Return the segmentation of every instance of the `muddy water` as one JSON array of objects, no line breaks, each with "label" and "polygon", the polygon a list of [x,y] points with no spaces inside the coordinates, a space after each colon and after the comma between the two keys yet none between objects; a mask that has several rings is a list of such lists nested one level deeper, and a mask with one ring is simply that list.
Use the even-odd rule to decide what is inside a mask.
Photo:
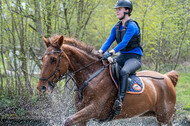
[{"label": "muddy water", "polygon": [[[54,93],[51,97],[51,100],[53,104],[52,108],[53,110],[57,110],[59,113],[60,111],[62,112],[60,116],[55,116],[60,118],[53,119],[49,121],[45,124],[47,124],[51,126],[59,126],[63,125],[66,118],[70,115],[74,114],[75,112],[74,106],[73,95],[69,90],[66,95],[66,97],[64,100],[64,94],[63,96],[58,93]],[[116,120],[108,122],[100,123],[99,123],[96,121],[91,120],[87,125],[90,126],[157,126],[157,122],[155,117],[138,117],[134,118],[120,120]],[[187,119],[185,115],[176,115],[174,122],[173,121],[174,126],[190,126],[190,121],[187,121]],[[50,112],[50,111],[51,110],[47,111]],[[162,125],[165,126],[167,125]]]},{"label": "muddy water", "polygon": [[[136,118],[120,120],[113,121],[109,122],[99,123],[94,121],[90,121],[88,124],[88,126],[157,126],[156,119],[152,117],[144,118],[146,117],[142,117],[140,118]],[[62,126],[64,124],[64,120],[63,122],[59,120],[60,121],[56,120],[34,120],[30,119],[26,120],[12,119],[10,120],[0,120],[0,126]],[[180,120],[179,118],[174,120],[174,126],[190,126],[190,122],[189,122],[184,118],[180,117]],[[165,126],[167,125],[162,125]]]},{"label": "muddy water", "polygon": [[[73,91],[65,91],[66,94],[61,94],[58,92],[53,93],[45,103],[47,102],[48,105],[43,104],[45,105],[42,106],[47,106],[49,107],[41,108],[40,108],[33,112],[34,115],[38,115],[39,116],[33,119],[30,118],[26,119],[3,119],[5,120],[0,119],[0,126],[63,126],[65,120],[68,116],[73,114],[76,112],[74,108],[73,94]],[[153,117],[139,117],[135,118],[119,120],[110,121],[110,122],[99,123],[96,121],[91,120],[87,125],[88,126],[157,126],[157,122],[155,118]],[[173,121],[174,126],[190,126],[190,119],[187,119],[186,116],[182,115],[176,115],[174,122]],[[40,103],[39,107],[41,105]],[[167,125],[162,125],[165,126]]]},{"label": "muddy water", "polygon": [[42,120],[28,119],[1,119],[0,122],[0,126],[44,126],[50,122]]}]

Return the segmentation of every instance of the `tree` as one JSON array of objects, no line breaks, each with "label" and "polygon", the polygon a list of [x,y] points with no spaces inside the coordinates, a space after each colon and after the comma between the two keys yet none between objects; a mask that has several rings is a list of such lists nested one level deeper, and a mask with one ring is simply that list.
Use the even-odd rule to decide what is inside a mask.
[{"label": "tree", "polygon": [[[35,88],[36,82],[32,84],[33,78],[29,75],[33,75],[34,69],[41,69],[41,62],[40,58],[45,51],[45,47],[41,35],[48,37],[53,36],[53,34],[61,34],[65,36],[77,38],[87,44],[94,45],[96,49],[99,49],[109,36],[112,28],[118,21],[114,7],[116,1],[110,0],[103,1],[99,0],[24,0],[26,1],[18,0],[15,1],[11,0],[0,1],[0,22],[1,26],[0,31],[0,45],[1,67],[0,71],[1,77],[1,89],[10,91],[14,87],[15,94],[19,95],[24,92],[33,92],[33,85]],[[157,71],[166,71],[177,68],[179,64],[188,59],[189,55],[190,42],[189,17],[189,8],[190,4],[188,0],[174,0],[170,1],[158,0],[133,0],[133,9],[131,18],[132,18],[138,22],[141,28],[142,42],[144,51],[143,62],[144,69],[151,69]],[[110,49],[114,46],[117,46],[115,42]],[[13,74],[8,74],[9,70]],[[6,82],[3,82],[4,78],[6,78]],[[9,55],[13,53],[13,57]]]}]

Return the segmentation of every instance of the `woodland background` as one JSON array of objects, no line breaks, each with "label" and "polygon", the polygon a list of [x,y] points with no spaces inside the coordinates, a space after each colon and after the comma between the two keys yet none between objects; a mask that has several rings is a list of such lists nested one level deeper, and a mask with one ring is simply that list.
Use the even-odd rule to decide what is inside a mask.
[{"label": "woodland background", "polygon": [[[10,108],[15,110],[16,115],[24,115],[24,108],[16,109],[19,105],[22,106],[25,102],[20,101],[21,96],[26,101],[32,101],[32,103],[38,100],[37,95],[36,86],[41,66],[41,57],[45,50],[45,47],[41,36],[50,37],[56,34],[64,35],[68,37],[73,37],[83,42],[83,43],[93,45],[98,50],[108,37],[112,28],[118,21],[114,7],[116,0],[1,0],[0,3],[0,116],[6,113]],[[189,62],[190,54],[190,0],[132,0],[133,4],[132,18],[138,22],[141,28],[141,38],[144,51],[142,70],[146,69],[153,70],[164,73],[173,69],[185,72],[190,72]]]}]

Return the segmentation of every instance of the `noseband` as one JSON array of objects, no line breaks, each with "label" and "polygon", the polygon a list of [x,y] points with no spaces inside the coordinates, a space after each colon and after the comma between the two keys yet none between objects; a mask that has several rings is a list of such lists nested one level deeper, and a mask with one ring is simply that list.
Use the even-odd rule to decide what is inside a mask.
[{"label": "noseband", "polygon": [[[62,51],[51,51],[53,52],[48,52],[44,54],[46,55],[50,55],[56,53],[60,53],[60,57],[58,63],[58,64],[54,72],[47,78],[42,78],[44,77],[40,78],[39,79],[39,80],[46,81],[47,81],[50,86],[54,88],[56,83],[55,84],[55,80],[59,80],[58,81],[62,79],[59,79],[63,77],[63,75],[62,75],[59,67],[60,65],[61,59],[63,54]],[[53,76],[55,76],[55,77],[51,82],[49,79]],[[58,79],[57,72],[58,71],[60,76]]]},{"label": "noseband", "polygon": [[[82,70],[83,70],[88,67],[92,65],[97,63],[98,62],[102,61],[102,62],[104,65],[105,66],[104,62],[103,62],[102,58],[96,61],[91,63],[86,66],[79,69],[71,73],[68,73],[64,75],[62,75],[59,67],[60,65],[61,60],[63,53],[62,51],[51,51],[53,52],[48,52],[44,54],[46,55],[50,55],[56,53],[60,53],[60,56],[58,64],[55,70],[49,77],[45,78],[41,77],[43,78],[39,78],[39,80],[43,81],[47,81],[50,87],[51,86],[53,88],[54,88],[56,84],[55,80],[59,81],[66,78],[66,77],[70,77],[66,82],[66,86],[68,89],[67,84],[67,83],[70,79],[71,80],[75,83],[76,87],[77,85],[77,89],[81,90],[80,89],[76,83],[73,77],[74,74]],[[53,76],[55,76],[55,79],[54,77],[53,81],[48,80]],[[60,76],[59,77],[58,79],[57,72],[58,71]],[[88,79],[88,81],[91,80],[92,78],[91,76],[91,79]],[[83,85],[81,89],[84,87]],[[72,67],[72,66],[70,63],[71,67]],[[94,75],[93,79],[95,77]]]}]

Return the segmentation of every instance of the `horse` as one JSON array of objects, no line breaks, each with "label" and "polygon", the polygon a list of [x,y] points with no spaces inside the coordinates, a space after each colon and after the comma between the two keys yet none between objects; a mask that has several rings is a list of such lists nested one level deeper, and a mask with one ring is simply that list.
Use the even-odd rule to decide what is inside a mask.
[{"label": "horse", "polygon": [[[61,80],[64,76],[68,75],[72,75],[75,81],[76,85],[78,89],[82,86],[84,82],[90,78],[95,73],[101,69],[103,70],[96,75],[96,76],[88,81],[88,85],[85,86],[82,91],[82,98],[78,91],[75,92],[75,105],[77,112],[66,119],[63,126],[69,126],[73,125],[82,126],[86,126],[89,119],[104,120],[109,116],[113,106],[118,90],[110,76],[108,67],[105,67],[105,61],[100,60],[102,55],[96,53],[94,47],[85,44],[73,38],[69,38],[62,35],[55,35],[52,37],[46,38],[42,36],[46,49],[45,53],[43,54],[42,61],[42,66],[39,80],[37,84],[37,88],[40,92],[47,93],[51,93],[57,82]],[[153,71],[145,70],[136,73],[137,76],[149,76],[156,77],[164,79],[159,79],[144,77],[140,77],[140,78],[144,84],[144,91],[140,94],[129,94],[127,93],[124,99],[122,109],[119,115],[114,115],[113,120],[118,119],[131,118],[137,116],[152,116],[156,117],[159,126],[166,124],[172,126],[172,123],[175,113],[176,94],[175,87],[177,83],[178,79],[178,73],[173,70],[167,73],[163,74]]]}]

